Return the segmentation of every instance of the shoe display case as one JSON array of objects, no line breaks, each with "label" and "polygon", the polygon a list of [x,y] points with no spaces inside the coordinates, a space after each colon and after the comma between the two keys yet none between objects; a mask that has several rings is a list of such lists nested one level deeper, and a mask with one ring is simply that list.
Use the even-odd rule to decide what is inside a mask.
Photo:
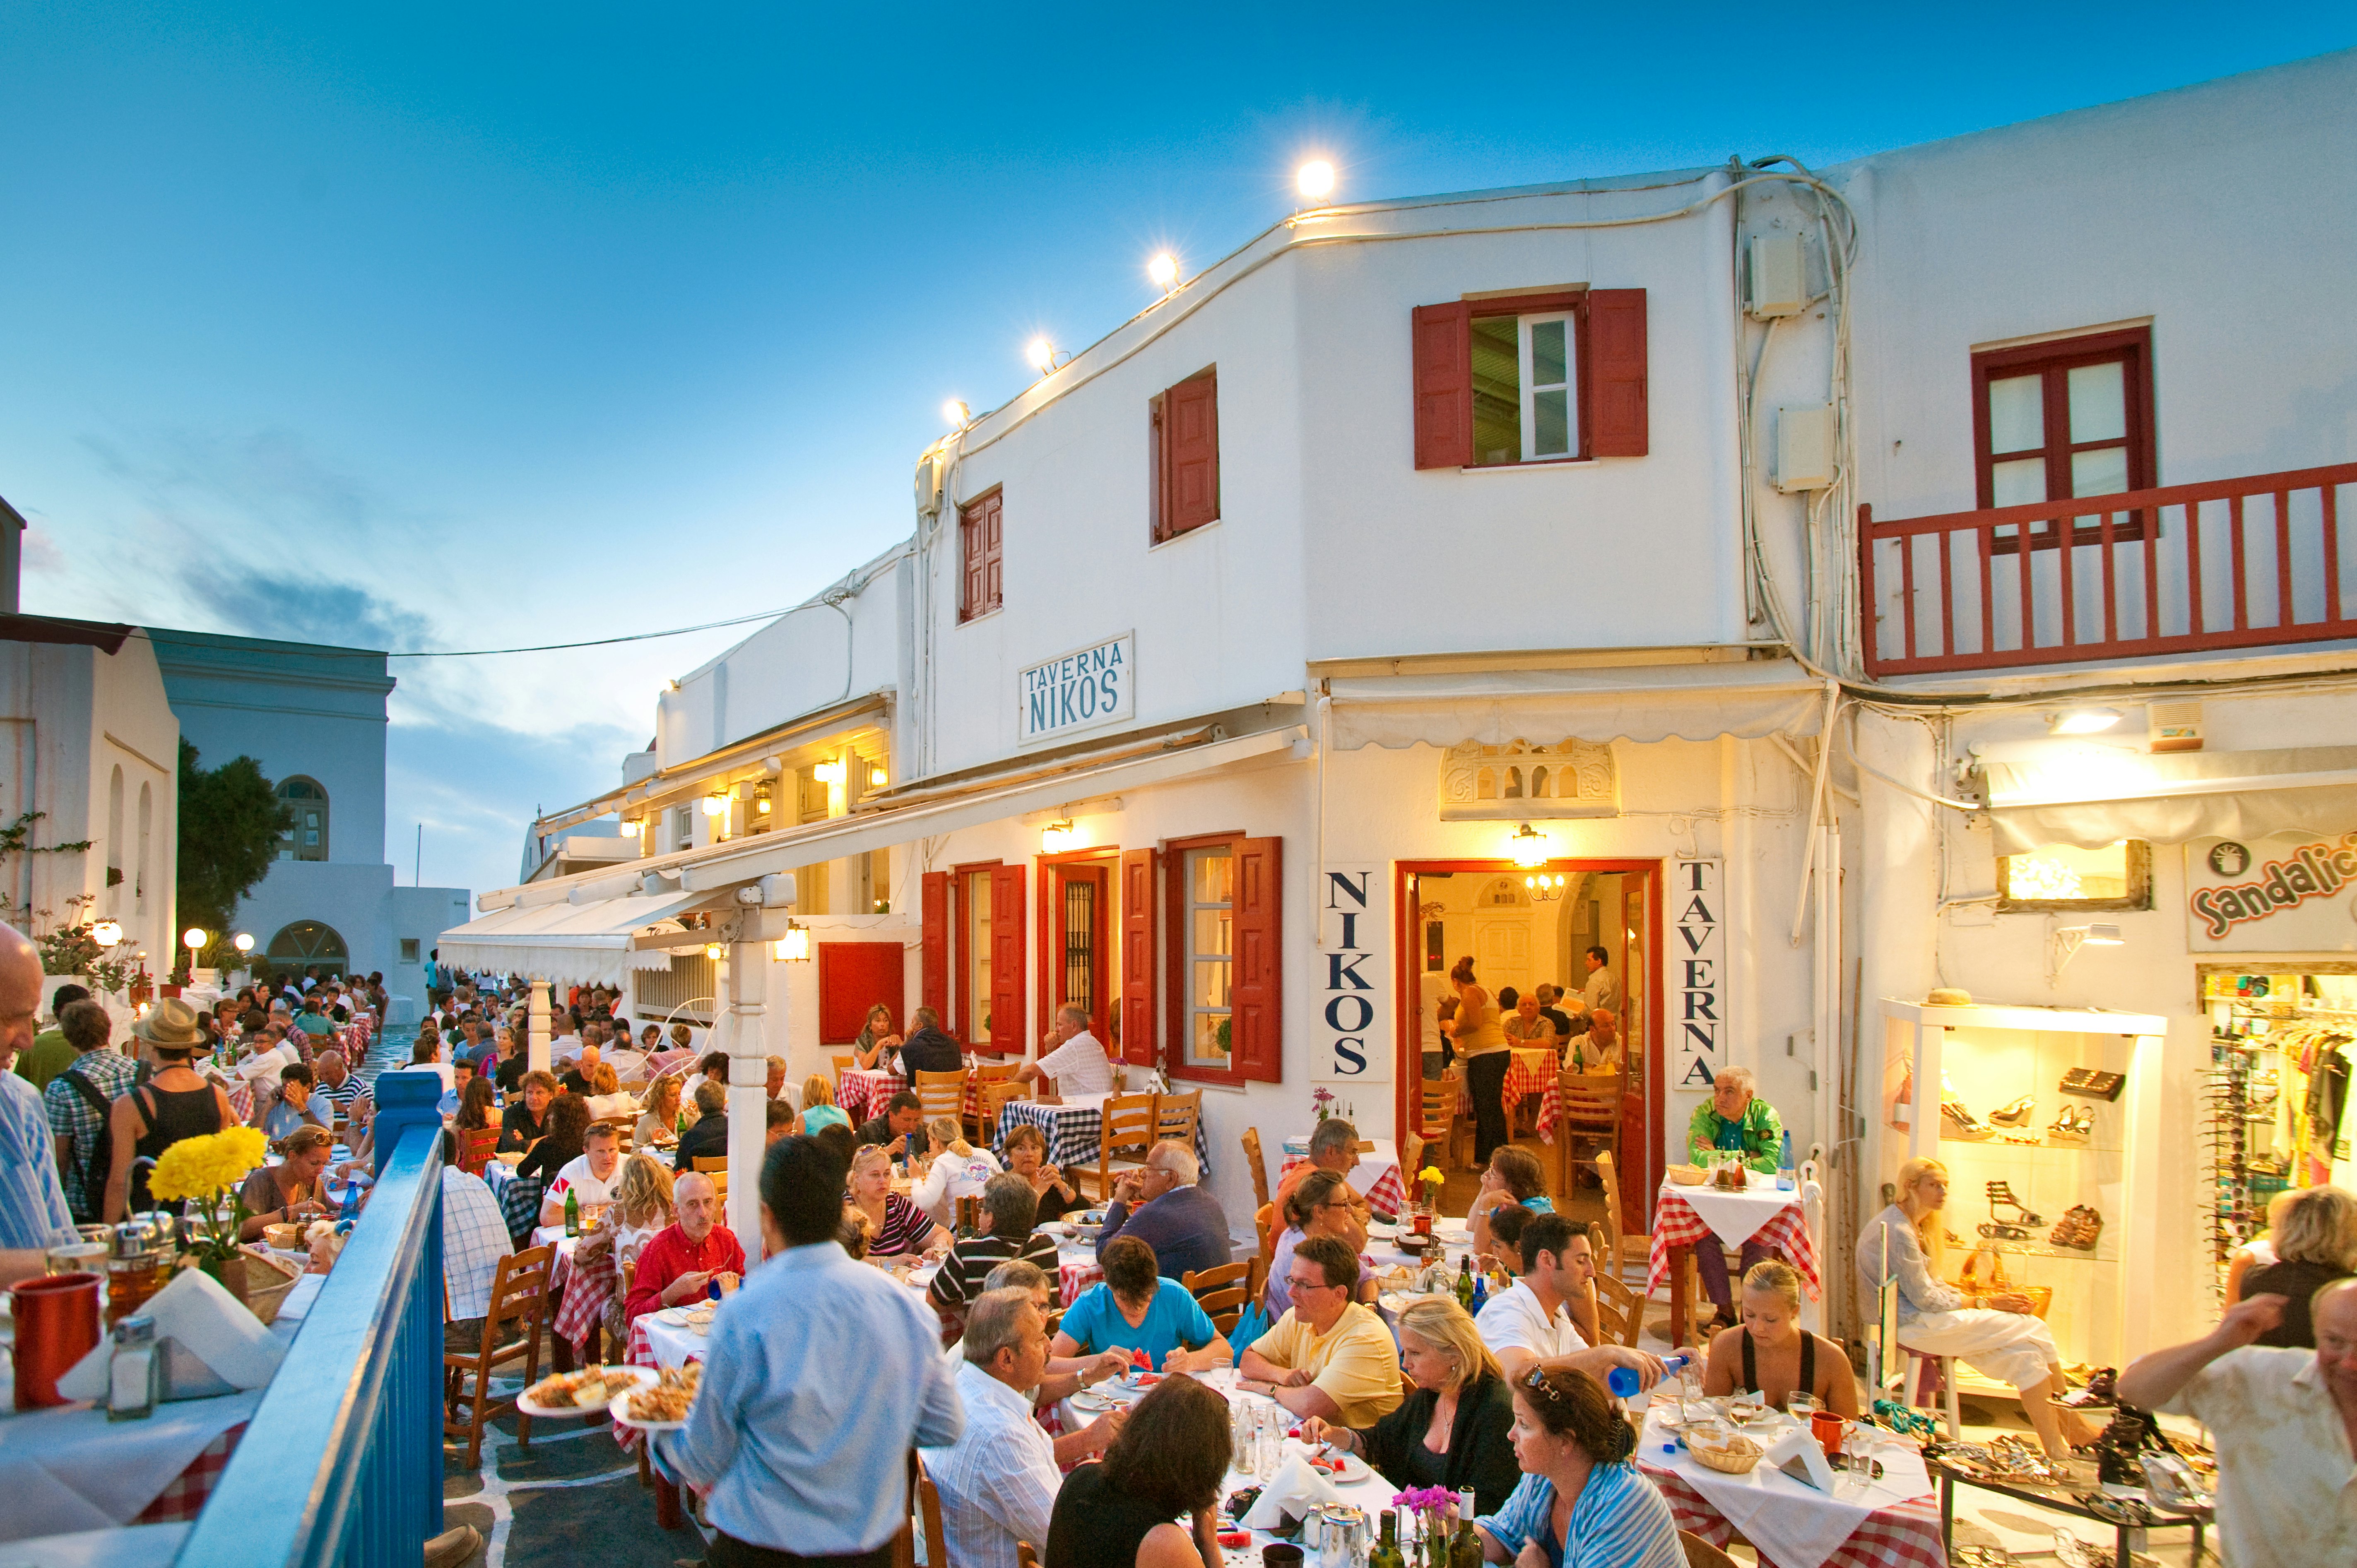
[{"label": "shoe display case", "polygon": [[[1939,1273],[1953,1283],[1977,1249],[1993,1249],[2013,1287],[2048,1297],[2044,1316],[2065,1363],[2121,1367],[2154,1345],[2150,1294],[2135,1289],[2135,1280],[2161,1264],[2154,1212],[2160,1172],[2158,1107],[2163,1018],[2157,1015],[2003,1005],[1936,1006],[1884,999],[1883,1115],[1878,1180],[1891,1185],[1907,1158],[1929,1155],[1947,1166],[1951,1186],[1943,1221],[1949,1239]],[[2003,1391],[1967,1377],[1965,1391]]]}]

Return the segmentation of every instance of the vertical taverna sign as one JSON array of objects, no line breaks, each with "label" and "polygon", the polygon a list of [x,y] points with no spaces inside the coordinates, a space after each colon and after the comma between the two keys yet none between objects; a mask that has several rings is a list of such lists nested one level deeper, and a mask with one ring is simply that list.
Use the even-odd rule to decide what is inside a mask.
[{"label": "vertical taverna sign", "polygon": [[1023,669],[1018,675],[1018,737],[1024,744],[1132,716],[1135,711],[1135,634],[1125,633]]},{"label": "vertical taverna sign", "polygon": [[1728,1032],[1725,955],[1723,862],[1717,858],[1673,861],[1668,867],[1669,906],[1673,918],[1667,957],[1670,1004],[1668,1022],[1672,1052],[1670,1088],[1707,1090],[1727,1058]]}]

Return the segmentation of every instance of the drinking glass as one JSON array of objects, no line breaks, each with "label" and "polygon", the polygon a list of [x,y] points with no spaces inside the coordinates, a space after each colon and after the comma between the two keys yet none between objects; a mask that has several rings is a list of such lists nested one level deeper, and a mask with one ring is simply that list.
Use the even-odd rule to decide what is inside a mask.
[{"label": "drinking glass", "polygon": [[1861,1422],[1851,1423],[1844,1434],[1843,1446],[1845,1464],[1853,1480],[1861,1487],[1870,1485],[1872,1477],[1872,1463],[1875,1442],[1873,1429]]},{"label": "drinking glass", "polygon": [[1255,1476],[1257,1455],[1255,1450],[1256,1418],[1254,1409],[1243,1396],[1239,1396],[1232,1412],[1232,1461],[1233,1469],[1243,1477]]},{"label": "drinking glass", "polygon": [[1786,1412],[1796,1422],[1805,1426],[1813,1414],[1822,1407],[1822,1402],[1813,1394],[1796,1391],[1789,1395],[1786,1404]]},{"label": "drinking glass", "polygon": [[1280,1461],[1285,1428],[1285,1412],[1272,1403],[1259,1411],[1258,1461],[1261,1473],[1274,1477]]}]

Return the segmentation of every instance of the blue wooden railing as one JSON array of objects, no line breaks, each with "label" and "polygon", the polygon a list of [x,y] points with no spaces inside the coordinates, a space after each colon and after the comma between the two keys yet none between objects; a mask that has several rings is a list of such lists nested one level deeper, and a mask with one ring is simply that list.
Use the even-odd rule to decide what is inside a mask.
[{"label": "blue wooden railing", "polygon": [[387,1073],[375,1083],[377,1179],[371,1197],[175,1563],[182,1568],[418,1568],[424,1540],[441,1530],[443,1493],[442,1413],[443,1305],[440,1081],[435,1074]]}]

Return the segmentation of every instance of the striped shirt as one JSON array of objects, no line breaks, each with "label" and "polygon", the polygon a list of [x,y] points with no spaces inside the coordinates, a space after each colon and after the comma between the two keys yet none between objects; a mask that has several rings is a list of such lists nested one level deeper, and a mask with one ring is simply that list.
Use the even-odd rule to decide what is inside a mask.
[{"label": "striped shirt", "polygon": [[1049,1280],[1052,1303],[1058,1288],[1060,1264],[1055,1240],[1036,1230],[1021,1242],[990,1234],[956,1241],[929,1286],[929,1298],[937,1308],[962,1307],[978,1290],[991,1271],[1000,1263],[1020,1257],[1040,1267]]},{"label": "striped shirt", "polygon": [[1555,1541],[1552,1525],[1555,1488],[1544,1476],[1525,1473],[1501,1509],[1474,1521],[1503,1548],[1510,1561],[1519,1557],[1526,1542],[1535,1539],[1552,1568],[1684,1568],[1686,1560],[1669,1506],[1655,1487],[1629,1462],[1595,1464],[1570,1512],[1562,1543]]},{"label": "striped shirt", "polygon": [[342,1082],[331,1087],[321,1081],[316,1087],[314,1092],[328,1099],[347,1112],[352,1103],[363,1091],[359,1079],[349,1072]]},{"label": "striped shirt", "polygon": [[869,1254],[877,1256],[891,1256],[921,1251],[925,1240],[935,1227],[933,1220],[899,1193],[887,1193],[886,1197],[886,1217],[883,1226],[870,1240]]},{"label": "striped shirt", "polygon": [[74,1222],[60,1183],[42,1099],[29,1084],[11,1072],[0,1072],[0,1250],[45,1250],[63,1232],[71,1240]]}]

